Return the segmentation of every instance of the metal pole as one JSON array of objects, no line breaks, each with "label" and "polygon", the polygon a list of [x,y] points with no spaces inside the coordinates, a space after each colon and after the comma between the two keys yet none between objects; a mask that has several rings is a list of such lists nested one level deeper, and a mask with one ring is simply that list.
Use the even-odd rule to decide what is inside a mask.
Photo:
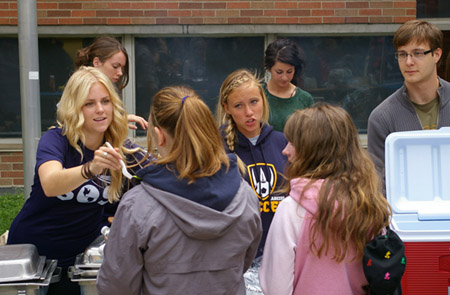
[{"label": "metal pole", "polygon": [[37,15],[36,0],[17,0],[18,20],[19,54],[20,76],[21,106],[22,138],[23,146],[24,192],[25,198],[29,197],[33,180],[37,146],[41,133],[40,100],[39,75],[38,43],[37,30]]},{"label": "metal pole", "polygon": [[[135,54],[134,42],[133,37],[127,35],[123,35],[121,42],[125,47],[128,53],[129,59],[129,82],[127,86],[122,91],[122,97],[124,105],[128,114],[136,114],[135,101],[135,83],[133,83],[135,76],[135,62],[134,58]],[[128,136],[134,138],[136,135],[136,131],[130,128]]]}]

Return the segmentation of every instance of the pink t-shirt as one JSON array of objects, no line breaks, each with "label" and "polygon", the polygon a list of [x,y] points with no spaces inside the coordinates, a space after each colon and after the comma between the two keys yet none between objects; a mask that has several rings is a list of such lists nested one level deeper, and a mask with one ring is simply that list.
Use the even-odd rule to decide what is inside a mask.
[{"label": "pink t-shirt", "polygon": [[[298,178],[291,181],[291,195],[280,203],[271,226],[264,251],[262,265],[259,273],[261,286],[265,295],[283,295],[324,294],[341,295],[365,294],[363,287],[368,284],[363,272],[362,261],[346,261],[339,263],[331,259],[333,252],[330,252],[330,257],[323,255],[320,259],[309,251],[309,234],[310,218],[318,208],[316,200],[323,180],[316,181],[305,193],[300,205],[298,201],[309,179]],[[353,257],[352,253],[348,253],[349,260]]]}]

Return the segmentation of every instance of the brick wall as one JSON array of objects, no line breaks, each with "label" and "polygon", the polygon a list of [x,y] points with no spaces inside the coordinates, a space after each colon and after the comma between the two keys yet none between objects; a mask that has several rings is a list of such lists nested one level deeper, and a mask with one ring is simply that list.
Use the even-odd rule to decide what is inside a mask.
[{"label": "brick wall", "polygon": [[22,152],[0,152],[0,187],[23,187],[24,183],[23,162],[23,156]]},{"label": "brick wall", "polygon": [[[362,23],[402,23],[408,20],[416,18],[416,1],[406,0],[393,0],[389,1],[377,0],[362,1],[316,0],[270,1],[266,0],[252,1],[227,0],[183,1],[161,0],[111,0],[107,1],[67,0],[36,0],[37,5],[38,25],[44,26],[51,25],[148,25],[183,24],[187,25],[210,24],[340,24],[349,23],[353,24]],[[17,5],[16,0],[0,0],[0,25],[17,25]]]}]

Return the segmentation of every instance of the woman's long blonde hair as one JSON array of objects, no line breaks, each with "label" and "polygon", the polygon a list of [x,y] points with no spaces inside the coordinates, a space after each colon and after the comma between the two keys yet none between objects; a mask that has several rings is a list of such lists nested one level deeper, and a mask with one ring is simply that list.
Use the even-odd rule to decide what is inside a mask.
[{"label": "woman's long blonde hair", "polygon": [[148,148],[155,147],[153,136],[154,127],[158,127],[164,129],[173,139],[173,144],[168,155],[153,162],[156,164],[164,164],[170,169],[175,168],[177,174],[180,179],[185,178],[190,182],[194,182],[197,178],[212,176],[220,170],[222,166],[229,167],[229,160],[222,143],[219,131],[215,124],[214,118],[208,107],[193,90],[182,86],[165,87],[154,96],[153,103],[150,109],[148,135],[147,133]]},{"label": "woman's long blonde hair", "polygon": [[[107,76],[97,69],[93,67],[87,67],[81,66],[69,79],[59,102],[57,113],[57,124],[62,130],[62,134],[66,136],[70,145],[74,147],[80,154],[82,160],[84,156],[80,144],[84,145],[86,141],[85,135],[82,130],[85,120],[82,110],[91,89],[94,84],[99,83],[103,85],[109,93],[109,97],[113,107],[113,116],[111,124],[106,131],[104,136],[106,141],[110,142],[115,147],[119,147],[119,151],[121,155],[127,154],[135,152],[135,150],[129,150],[123,146],[124,142],[128,135],[127,116],[121,100],[116,92],[112,83]],[[108,198],[110,202],[117,201],[121,193],[122,187],[122,176],[121,171],[110,171],[112,179],[108,192]]]},{"label": "woman's long blonde hair", "polygon": [[[297,178],[303,178],[310,179],[310,183],[305,189],[318,179],[324,179],[318,198],[318,210],[314,215],[310,232],[311,250],[318,256],[329,253],[329,249],[334,249],[334,259],[338,262],[343,261],[349,248],[356,250],[356,259],[362,258],[364,248],[369,240],[389,224],[391,213],[391,208],[382,194],[381,183],[374,166],[366,151],[361,147],[357,131],[350,116],[344,109],[326,104],[321,104],[302,110],[298,110],[291,115],[284,128],[284,132],[288,141],[295,147],[296,155],[286,172],[287,184],[286,191],[290,191],[290,180]],[[322,237],[322,244],[317,243],[319,237]]]}]

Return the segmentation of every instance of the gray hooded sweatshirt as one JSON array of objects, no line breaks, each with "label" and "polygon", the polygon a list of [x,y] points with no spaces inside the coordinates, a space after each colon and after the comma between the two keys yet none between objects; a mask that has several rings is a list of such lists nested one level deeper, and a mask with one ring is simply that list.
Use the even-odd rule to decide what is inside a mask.
[{"label": "gray hooded sweatshirt", "polygon": [[230,169],[210,178],[205,178],[192,184],[176,178],[173,173],[161,166],[150,166],[138,175],[144,179],[142,183],[125,194],[120,203],[105,248],[105,255],[97,280],[98,295],[128,294],[187,294],[204,295],[223,294],[232,295],[245,293],[243,274],[250,266],[255,256],[262,232],[258,200],[250,186],[240,176],[233,160]]}]

